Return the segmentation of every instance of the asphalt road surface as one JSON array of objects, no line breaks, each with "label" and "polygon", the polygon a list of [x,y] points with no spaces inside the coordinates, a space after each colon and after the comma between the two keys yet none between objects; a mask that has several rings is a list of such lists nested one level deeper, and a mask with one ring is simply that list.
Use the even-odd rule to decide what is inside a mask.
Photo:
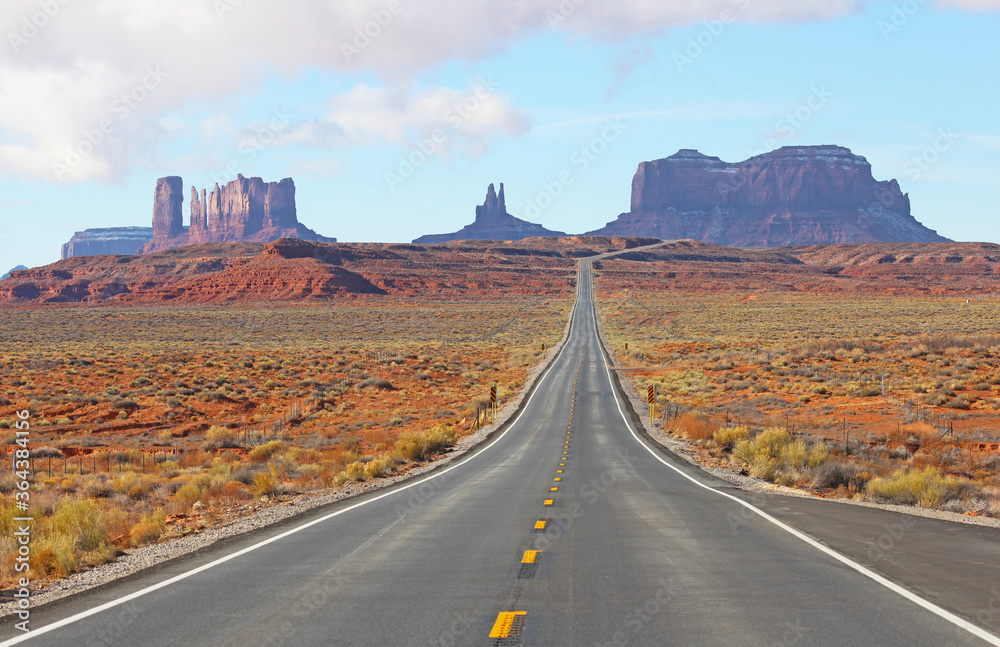
[{"label": "asphalt road surface", "polygon": [[652,446],[629,421],[632,414],[614,386],[597,338],[588,265],[585,261],[570,339],[513,422],[494,441],[456,465],[399,487],[328,507],[292,524],[233,541],[107,588],[33,610],[30,634],[20,634],[9,620],[0,629],[6,644],[175,646],[318,645],[414,646],[539,645],[549,646],[662,645],[837,646],[1000,645],[1000,533],[993,530],[805,498],[751,496],[712,479]]}]

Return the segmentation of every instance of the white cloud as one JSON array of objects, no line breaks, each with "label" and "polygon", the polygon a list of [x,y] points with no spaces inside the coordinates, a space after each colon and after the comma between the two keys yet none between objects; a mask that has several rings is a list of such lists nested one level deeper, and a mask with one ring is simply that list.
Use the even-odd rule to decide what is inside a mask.
[{"label": "white cloud", "polygon": [[[828,19],[856,11],[866,0],[562,0],[464,0],[289,0],[280,3],[243,0],[50,0],[5,0],[0,24],[0,132],[0,171],[55,180],[54,163],[76,162],[63,181],[109,178],[132,167],[182,122],[167,118],[192,104],[259,92],[269,73],[290,79],[303,70],[372,73],[385,87],[358,86],[335,102],[328,118],[296,127],[296,135],[314,144],[376,140],[400,142],[439,119],[442,107],[455,98],[455,89],[411,90],[400,83],[414,72],[454,60],[478,60],[533,34],[555,29],[572,36],[623,40],[638,34],[658,34],[672,26],[718,19],[724,10],[735,10],[736,19],[753,22]],[[523,115],[497,97],[458,129],[469,146],[479,146],[495,132],[516,133],[524,126]],[[978,9],[996,7],[997,0],[943,0],[954,6]],[[95,144],[86,140],[104,120],[114,127]],[[221,122],[201,124],[209,136],[227,126]],[[148,82],[151,69],[160,77],[150,90],[136,90]],[[121,103],[133,91],[143,96],[141,101]]]},{"label": "white cloud", "polygon": [[404,146],[429,138],[441,139],[445,151],[466,150],[477,152],[483,150],[497,133],[518,136],[528,131],[530,119],[527,114],[507,104],[500,94],[501,88],[494,80],[485,78],[465,91],[440,87],[415,90],[407,86],[380,88],[362,84],[335,99],[328,114],[324,118],[295,123],[282,138],[283,143],[298,144],[331,148],[384,142]]}]

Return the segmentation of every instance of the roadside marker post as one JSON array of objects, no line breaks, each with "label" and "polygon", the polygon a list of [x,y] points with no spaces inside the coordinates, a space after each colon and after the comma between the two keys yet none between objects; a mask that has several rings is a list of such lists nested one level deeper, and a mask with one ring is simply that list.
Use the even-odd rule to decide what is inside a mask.
[{"label": "roadside marker post", "polygon": [[648,396],[649,409],[650,417],[650,427],[652,428],[654,421],[654,416],[656,393],[656,389],[653,385],[649,385],[647,390]]},{"label": "roadside marker post", "polygon": [[491,409],[493,421],[495,424],[497,420],[497,386],[494,382],[491,386],[490,393]]}]

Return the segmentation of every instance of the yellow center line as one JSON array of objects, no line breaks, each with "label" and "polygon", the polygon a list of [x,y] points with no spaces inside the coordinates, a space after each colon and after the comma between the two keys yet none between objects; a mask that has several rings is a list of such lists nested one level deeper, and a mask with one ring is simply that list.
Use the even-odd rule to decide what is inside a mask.
[{"label": "yellow center line", "polygon": [[555,486],[550,488],[550,492],[557,492],[559,488],[557,487],[559,486]]},{"label": "yellow center line", "polygon": [[546,520],[537,520],[534,526],[534,529],[539,530],[544,530],[546,526],[547,522]]},{"label": "yellow center line", "polygon": [[517,616],[525,616],[528,614],[524,611],[516,611],[514,612],[500,612],[489,636],[491,638],[507,638],[513,625],[514,621]]},{"label": "yellow center line", "polygon": [[524,564],[532,564],[536,562],[537,556],[543,551],[535,550],[528,550],[524,552],[524,554],[521,563]]},{"label": "yellow center line", "polygon": [[558,472],[556,473],[563,473],[564,470],[560,469],[556,471]]},{"label": "yellow center line", "polygon": [[556,482],[560,482],[561,481],[561,477],[555,477],[554,481]]},{"label": "yellow center line", "polygon": [[554,503],[554,499],[547,499],[544,501],[544,505],[547,506],[552,506]]}]

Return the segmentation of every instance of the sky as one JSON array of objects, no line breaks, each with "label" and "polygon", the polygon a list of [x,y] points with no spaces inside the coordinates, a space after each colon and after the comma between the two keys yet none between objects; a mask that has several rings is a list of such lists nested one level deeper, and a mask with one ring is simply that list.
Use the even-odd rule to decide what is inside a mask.
[{"label": "sky", "polygon": [[954,240],[1000,242],[998,175],[1000,168],[1000,47],[1000,0],[907,0],[890,3],[859,0],[476,0],[284,0],[4,0],[0,19],[0,272],[16,265],[41,266],[58,260],[61,247],[78,229],[150,225],[156,178],[176,174],[200,190],[242,175],[295,179],[299,222],[342,241],[405,242],[424,234],[455,231],[471,221],[489,183],[505,183],[508,212],[556,230],[577,234],[599,228],[629,208],[631,180],[638,164],[689,148],[733,162],[785,145],[839,144],[868,159],[877,180],[898,179],[918,221]]}]

